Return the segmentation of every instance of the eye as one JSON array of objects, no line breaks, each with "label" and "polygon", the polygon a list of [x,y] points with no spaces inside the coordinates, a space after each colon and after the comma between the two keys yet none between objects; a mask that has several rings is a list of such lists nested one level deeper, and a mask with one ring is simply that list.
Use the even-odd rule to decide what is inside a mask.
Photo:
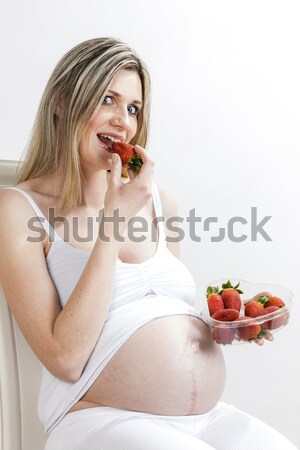
[{"label": "eye", "polygon": [[111,104],[112,100],[112,97],[110,96],[105,96],[102,103],[105,104]]},{"label": "eye", "polygon": [[133,105],[129,105],[128,108],[128,112],[129,110],[130,114],[135,115],[137,115],[139,111],[139,108],[137,106]]}]

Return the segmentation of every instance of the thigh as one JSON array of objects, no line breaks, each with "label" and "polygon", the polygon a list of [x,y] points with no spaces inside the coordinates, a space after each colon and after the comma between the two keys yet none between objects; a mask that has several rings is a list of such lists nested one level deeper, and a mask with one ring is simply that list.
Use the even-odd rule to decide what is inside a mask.
[{"label": "thigh", "polygon": [[290,441],[277,431],[268,425],[252,416],[232,406],[222,403],[218,409],[207,423],[205,427],[199,430],[196,434],[200,439],[218,450],[298,450]]},{"label": "thigh", "polygon": [[92,408],[88,410],[77,411],[69,414],[51,434],[46,444],[45,450],[157,450],[213,450],[213,447],[197,438],[179,427],[167,421],[149,414],[141,414],[130,411],[120,410],[113,408],[103,408],[99,411],[100,408]]}]

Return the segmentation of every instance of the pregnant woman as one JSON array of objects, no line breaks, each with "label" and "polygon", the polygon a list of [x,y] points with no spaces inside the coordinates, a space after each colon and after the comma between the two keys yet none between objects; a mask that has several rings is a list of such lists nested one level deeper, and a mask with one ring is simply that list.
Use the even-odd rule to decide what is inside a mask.
[{"label": "pregnant woman", "polygon": [[[134,51],[121,41],[108,37],[86,41],[73,48],[61,59],[49,80],[38,111],[27,154],[19,172],[16,186],[4,189],[0,194],[0,237],[1,241],[0,280],[13,315],[27,340],[43,366],[38,412],[48,437],[45,450],[198,450],[202,449],[237,450],[287,450],[296,448],[285,437],[267,425],[232,406],[219,401],[225,383],[225,367],[221,350],[212,340],[208,329],[195,308],[195,285],[191,275],[179,259],[178,243],[170,243],[166,236],[172,237],[162,221],[177,214],[174,200],[154,183],[154,165],[145,148],[147,144],[150,103],[150,81],[146,67]],[[144,163],[137,177],[129,168],[127,179],[119,156],[113,152],[112,145],[115,140],[132,144]],[[140,228],[143,223],[143,234],[132,233]]]}]

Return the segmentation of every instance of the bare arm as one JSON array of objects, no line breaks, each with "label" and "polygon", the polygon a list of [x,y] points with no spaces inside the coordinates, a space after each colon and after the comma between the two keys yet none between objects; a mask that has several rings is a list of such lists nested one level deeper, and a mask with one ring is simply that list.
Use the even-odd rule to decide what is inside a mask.
[{"label": "bare arm", "polygon": [[[80,376],[95,346],[102,329],[110,305],[117,257],[121,244],[113,238],[113,223],[106,223],[104,231],[110,242],[106,242],[98,238],[86,266],[65,307],[61,311],[56,290],[47,270],[42,243],[34,243],[27,240],[28,233],[27,220],[32,214],[30,207],[24,207],[24,200],[10,191],[2,191],[0,195],[0,239],[1,243],[0,262],[0,281],[12,312],[26,339],[43,364],[56,376],[67,381],[76,381]],[[126,218],[124,230],[129,219],[134,216],[151,197],[151,187],[153,172],[153,164],[144,150],[140,149],[144,164],[139,176],[125,185],[121,182],[121,165],[119,157],[117,164],[113,166],[106,197],[104,211],[106,216],[111,216],[115,209],[120,208],[120,215]]]}]

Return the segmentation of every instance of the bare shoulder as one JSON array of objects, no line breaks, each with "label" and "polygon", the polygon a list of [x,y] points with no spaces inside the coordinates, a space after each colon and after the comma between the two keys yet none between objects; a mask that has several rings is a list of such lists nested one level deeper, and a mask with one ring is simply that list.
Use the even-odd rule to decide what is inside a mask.
[{"label": "bare shoulder", "polygon": [[25,231],[30,234],[30,230],[28,226],[30,219],[34,218],[35,214],[31,206],[25,197],[19,192],[15,190],[11,189],[2,189],[0,192],[0,209],[1,211],[0,220],[1,238],[3,238],[3,234],[8,235],[14,234],[17,238],[18,233],[23,233]]},{"label": "bare shoulder", "polygon": [[0,206],[1,212],[0,219],[3,227],[5,224],[11,224],[15,222],[19,222],[19,219],[23,217],[25,220],[30,210],[30,205],[27,206],[24,197],[18,192],[12,189],[2,189],[0,192]]},{"label": "bare shoulder", "polygon": [[[7,214],[11,214],[10,215],[11,220],[17,219],[18,220],[25,220],[27,225],[29,219],[37,218],[32,206],[22,192],[20,192],[14,189],[2,189],[0,192],[0,205],[2,214],[6,211],[5,219],[7,219]],[[28,180],[17,185],[10,187],[19,189],[26,193],[36,202],[37,197],[39,207],[43,212],[43,206],[45,201],[40,193],[40,187],[43,183],[42,179],[38,184],[38,179],[33,180]],[[41,225],[41,230],[43,229]]]},{"label": "bare shoulder", "polygon": [[[24,201],[25,200],[23,195],[19,192],[14,189],[10,189],[10,187],[14,188],[18,188],[28,192],[30,192],[31,187],[31,183],[25,182],[14,186],[9,186],[9,188],[7,189],[0,189],[0,202],[1,206],[5,207],[9,207],[10,203],[12,208],[13,208],[17,205],[15,204],[21,205],[19,204],[24,205],[28,202]],[[30,208],[27,209],[30,210]]]}]

